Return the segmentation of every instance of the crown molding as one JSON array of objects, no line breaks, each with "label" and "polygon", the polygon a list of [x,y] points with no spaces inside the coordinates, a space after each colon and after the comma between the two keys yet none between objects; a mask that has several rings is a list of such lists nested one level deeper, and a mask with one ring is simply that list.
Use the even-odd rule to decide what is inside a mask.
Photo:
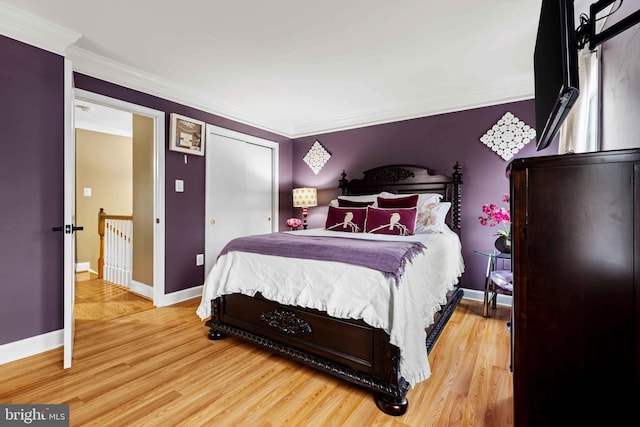
[{"label": "crown molding", "polygon": [[293,139],[311,135],[320,134],[422,117],[534,98],[533,80],[524,82],[500,89],[466,92],[459,97],[447,96],[371,110],[351,115],[293,125],[286,123],[271,123],[233,106],[203,96],[186,87],[173,82],[106,58],[75,46],[70,46],[66,52],[68,58],[72,60],[74,71],[192,107],[232,120]]},{"label": "crown molding", "polygon": [[466,92],[457,96],[453,94],[410,103],[405,103],[326,120],[303,123],[293,127],[292,138],[297,138],[369,126],[454,112],[512,102],[520,101],[534,98],[533,81],[527,80],[505,88],[488,90],[479,90],[472,92]]},{"label": "crown molding", "polygon": [[64,55],[66,48],[77,41],[82,35],[40,18],[16,8],[0,3],[0,22],[1,34],[13,39],[23,42],[60,55]]},{"label": "crown molding", "polygon": [[75,46],[70,46],[66,51],[66,56],[72,61],[74,71],[100,79],[195,108],[238,122],[288,137],[290,127],[280,123],[270,123],[243,110],[207,97],[195,92],[187,87],[166,79],[136,69]]}]

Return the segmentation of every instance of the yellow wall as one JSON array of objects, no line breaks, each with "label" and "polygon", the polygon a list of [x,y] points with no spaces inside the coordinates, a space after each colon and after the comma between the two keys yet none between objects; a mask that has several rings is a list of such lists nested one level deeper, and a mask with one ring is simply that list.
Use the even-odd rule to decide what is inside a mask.
[{"label": "yellow wall", "polygon": [[[76,259],[78,263],[90,262],[90,269],[97,272],[99,255],[98,216],[99,209],[103,207],[107,214],[116,215],[132,215],[132,184],[133,178],[132,169],[132,138],[81,129],[76,129],[76,224],[85,228],[76,235]],[[91,188],[91,197],[84,197],[84,188]]]},{"label": "yellow wall", "polygon": [[132,279],[137,282],[153,286],[153,246],[154,214],[153,210],[154,192],[154,167],[153,147],[154,123],[153,119],[133,114],[133,121],[133,243],[133,261]]}]

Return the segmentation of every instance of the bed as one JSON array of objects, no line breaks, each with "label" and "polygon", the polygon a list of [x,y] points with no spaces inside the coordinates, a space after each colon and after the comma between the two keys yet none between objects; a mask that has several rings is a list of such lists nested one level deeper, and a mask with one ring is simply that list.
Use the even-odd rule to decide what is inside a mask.
[{"label": "bed", "polygon": [[[325,228],[276,233],[234,239],[223,251],[206,279],[198,314],[209,328],[208,338],[216,340],[232,335],[373,391],[378,408],[389,415],[403,415],[408,409],[407,392],[412,386],[427,379],[431,372],[427,356],[463,296],[458,281],[464,269],[460,240],[462,175],[460,165],[456,163],[450,176],[436,174],[424,167],[411,165],[383,166],[366,171],[363,178],[349,180],[345,171],[337,183],[343,194],[331,202]],[[405,236],[361,232],[353,233],[327,230],[331,212],[342,212],[343,203],[352,211],[367,210],[369,223],[360,227],[370,227],[375,213],[391,211],[381,203],[415,197],[430,198],[435,195],[439,205],[449,206],[436,232],[418,232]],[[405,254],[392,261],[379,263],[384,248]],[[371,256],[354,256],[353,265],[333,258],[337,252],[351,263],[351,253],[366,254],[370,251]],[[264,248],[282,248],[283,253],[267,253]],[[382,264],[390,266],[388,270],[377,269]],[[372,268],[370,259],[375,259],[376,267]]]}]

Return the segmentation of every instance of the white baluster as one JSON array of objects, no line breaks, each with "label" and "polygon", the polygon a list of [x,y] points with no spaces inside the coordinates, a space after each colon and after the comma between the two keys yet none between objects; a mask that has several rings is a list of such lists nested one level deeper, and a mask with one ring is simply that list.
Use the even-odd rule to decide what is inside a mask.
[{"label": "white baluster", "polygon": [[127,235],[128,237],[126,243],[127,243],[126,248],[126,254],[125,261],[126,259],[125,270],[126,274],[125,281],[127,287],[130,287],[132,278],[132,257],[133,235],[133,222],[128,220],[127,225]]},{"label": "white baluster", "polygon": [[113,242],[112,241],[112,232],[113,234],[112,225],[112,220],[106,220],[105,235],[105,255],[104,278],[108,281],[112,281],[111,272],[111,266],[112,258],[111,254]]},{"label": "white baluster", "polygon": [[106,220],[105,225],[105,244],[104,275],[105,280],[124,286],[130,287],[132,276],[132,265],[133,225],[132,221],[126,220]]},{"label": "white baluster", "polygon": [[115,280],[117,284],[122,284],[122,259],[121,261],[122,255],[122,242],[123,238],[122,229],[122,221],[118,220],[117,223],[117,229],[118,231],[116,236],[117,238],[115,247],[114,262],[115,262],[116,274]]}]

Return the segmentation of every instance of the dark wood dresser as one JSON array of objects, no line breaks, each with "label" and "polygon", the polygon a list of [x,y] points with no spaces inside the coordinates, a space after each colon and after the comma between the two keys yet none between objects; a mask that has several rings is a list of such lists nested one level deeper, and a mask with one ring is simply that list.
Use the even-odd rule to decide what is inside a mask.
[{"label": "dark wood dresser", "polygon": [[512,330],[512,361],[514,392],[514,426],[597,425],[639,425],[640,343],[640,293],[638,287],[640,272],[640,149],[516,159],[507,168],[511,183],[512,239],[514,287]]}]

